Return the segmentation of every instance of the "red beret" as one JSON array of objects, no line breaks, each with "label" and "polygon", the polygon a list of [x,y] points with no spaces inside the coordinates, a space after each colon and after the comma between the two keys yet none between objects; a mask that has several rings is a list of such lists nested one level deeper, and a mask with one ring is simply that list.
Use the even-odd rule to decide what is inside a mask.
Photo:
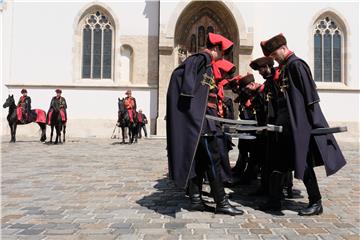
[{"label": "red beret", "polygon": [[259,70],[260,67],[268,66],[271,67],[274,65],[274,61],[273,58],[269,57],[260,57],[262,58],[258,58],[252,61],[249,65],[253,70]]},{"label": "red beret", "polygon": [[229,49],[233,46],[233,42],[219,34],[215,34],[210,32],[208,34],[208,38],[211,44],[216,45],[220,45],[222,51],[225,51]]},{"label": "red beret", "polygon": [[22,89],[21,92],[21,94],[26,93],[27,93],[27,90],[26,89]]},{"label": "red beret", "polygon": [[55,92],[58,93],[62,93],[62,90],[60,89],[56,89]]},{"label": "red beret", "polygon": [[273,52],[282,46],[287,44],[286,38],[284,37],[282,33],[279,34],[265,41],[261,41],[260,45],[265,56],[268,56]]},{"label": "red beret", "polygon": [[234,64],[229,61],[224,59],[219,59],[221,60],[216,61],[216,65],[222,70],[226,73],[231,73],[235,72],[236,68]]}]

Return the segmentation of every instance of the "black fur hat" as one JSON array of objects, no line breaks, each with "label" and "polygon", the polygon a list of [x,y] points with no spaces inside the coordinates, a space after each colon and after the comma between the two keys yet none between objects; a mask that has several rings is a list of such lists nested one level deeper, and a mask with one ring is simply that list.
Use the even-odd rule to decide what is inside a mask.
[{"label": "black fur hat", "polygon": [[258,58],[252,61],[249,65],[253,70],[259,70],[260,67],[267,66],[272,67],[274,65],[274,61],[273,58],[269,57],[260,57],[262,58]]},{"label": "black fur hat", "polygon": [[287,44],[286,38],[284,37],[282,33],[279,34],[273,37],[268,40],[264,41],[261,42],[260,45],[265,56],[269,56],[269,55],[280,47]]}]

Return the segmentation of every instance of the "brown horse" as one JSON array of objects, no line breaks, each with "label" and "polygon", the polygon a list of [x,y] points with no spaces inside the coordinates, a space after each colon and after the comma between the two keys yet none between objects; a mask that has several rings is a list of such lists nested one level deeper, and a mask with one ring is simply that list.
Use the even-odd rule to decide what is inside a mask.
[{"label": "brown horse", "polygon": [[[16,108],[17,108],[13,95],[9,95],[4,104],[3,103],[3,108],[5,108],[9,107],[9,112],[7,118],[10,127],[11,133],[11,138],[10,142],[15,142],[16,140],[16,133],[17,125],[23,125],[28,124],[32,122],[36,122],[40,127],[41,131],[41,136],[40,140],[41,142],[45,142],[46,138],[46,122],[39,122],[36,117],[28,117],[28,119],[26,122],[22,122],[18,120],[18,118]],[[44,114],[45,117],[46,115],[45,111],[44,111],[40,109],[35,109],[37,110],[33,110],[30,112],[34,115],[39,114]]]}]

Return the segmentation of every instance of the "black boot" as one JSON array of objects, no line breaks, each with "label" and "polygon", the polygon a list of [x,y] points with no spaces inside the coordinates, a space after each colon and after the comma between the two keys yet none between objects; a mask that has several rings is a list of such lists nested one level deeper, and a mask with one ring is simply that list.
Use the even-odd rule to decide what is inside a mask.
[{"label": "black boot", "polygon": [[217,202],[216,208],[215,211],[216,214],[225,214],[233,216],[238,215],[242,215],[244,212],[241,210],[236,208],[231,205],[226,197],[224,197],[221,201]]},{"label": "black boot", "polygon": [[190,207],[190,211],[198,211],[205,212],[203,211],[214,212],[216,208],[206,205],[202,199],[200,194],[192,194],[194,195],[190,195],[191,206]]},{"label": "black boot", "polygon": [[189,196],[191,204],[190,209],[190,211],[202,211],[200,212],[207,211],[214,212],[215,209],[214,208],[207,205],[206,205],[202,199],[201,195],[202,189],[202,180],[203,182],[202,176],[198,176],[190,180],[188,190],[187,188],[187,193]]},{"label": "black boot", "polygon": [[267,202],[261,205],[260,205],[259,209],[262,211],[281,211],[281,206],[282,190],[283,174],[280,172],[274,172],[270,174],[269,183],[269,198]]},{"label": "black boot", "polygon": [[320,192],[315,173],[312,167],[308,167],[305,169],[304,176],[304,184],[305,184],[309,199],[309,205],[305,208],[301,210],[298,214],[302,216],[306,216],[317,215],[321,214],[323,211],[322,203],[321,200],[321,196]]},{"label": "black boot", "polygon": [[242,215],[244,212],[241,210],[234,207],[230,204],[228,200],[222,184],[221,179],[217,178],[214,178],[210,183],[211,190],[214,196],[214,199],[216,203],[216,206],[215,213],[231,215],[232,216],[238,215]]},{"label": "black boot", "polygon": [[313,203],[309,203],[309,205],[305,208],[301,210],[300,210],[298,214],[301,216],[306,216],[319,215],[323,213],[323,209],[321,200],[317,200],[319,201]]}]

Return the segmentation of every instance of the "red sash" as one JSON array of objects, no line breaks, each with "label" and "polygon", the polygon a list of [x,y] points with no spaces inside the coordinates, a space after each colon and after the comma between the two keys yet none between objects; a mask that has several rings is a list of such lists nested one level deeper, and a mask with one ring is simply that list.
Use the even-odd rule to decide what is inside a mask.
[{"label": "red sash", "polygon": [[16,112],[17,110],[17,117],[18,121],[21,121],[22,119],[22,108],[21,107],[17,107]]},{"label": "red sash", "polygon": [[131,123],[132,121],[133,123],[134,119],[133,116],[134,118],[133,114],[133,110],[132,109],[128,109],[128,112]]},{"label": "red sash", "polygon": [[65,112],[63,108],[60,109],[60,113],[62,121],[62,122],[66,122],[66,117]]},{"label": "red sash", "polygon": [[141,113],[138,113],[138,120],[141,124],[143,122],[142,115]]}]

